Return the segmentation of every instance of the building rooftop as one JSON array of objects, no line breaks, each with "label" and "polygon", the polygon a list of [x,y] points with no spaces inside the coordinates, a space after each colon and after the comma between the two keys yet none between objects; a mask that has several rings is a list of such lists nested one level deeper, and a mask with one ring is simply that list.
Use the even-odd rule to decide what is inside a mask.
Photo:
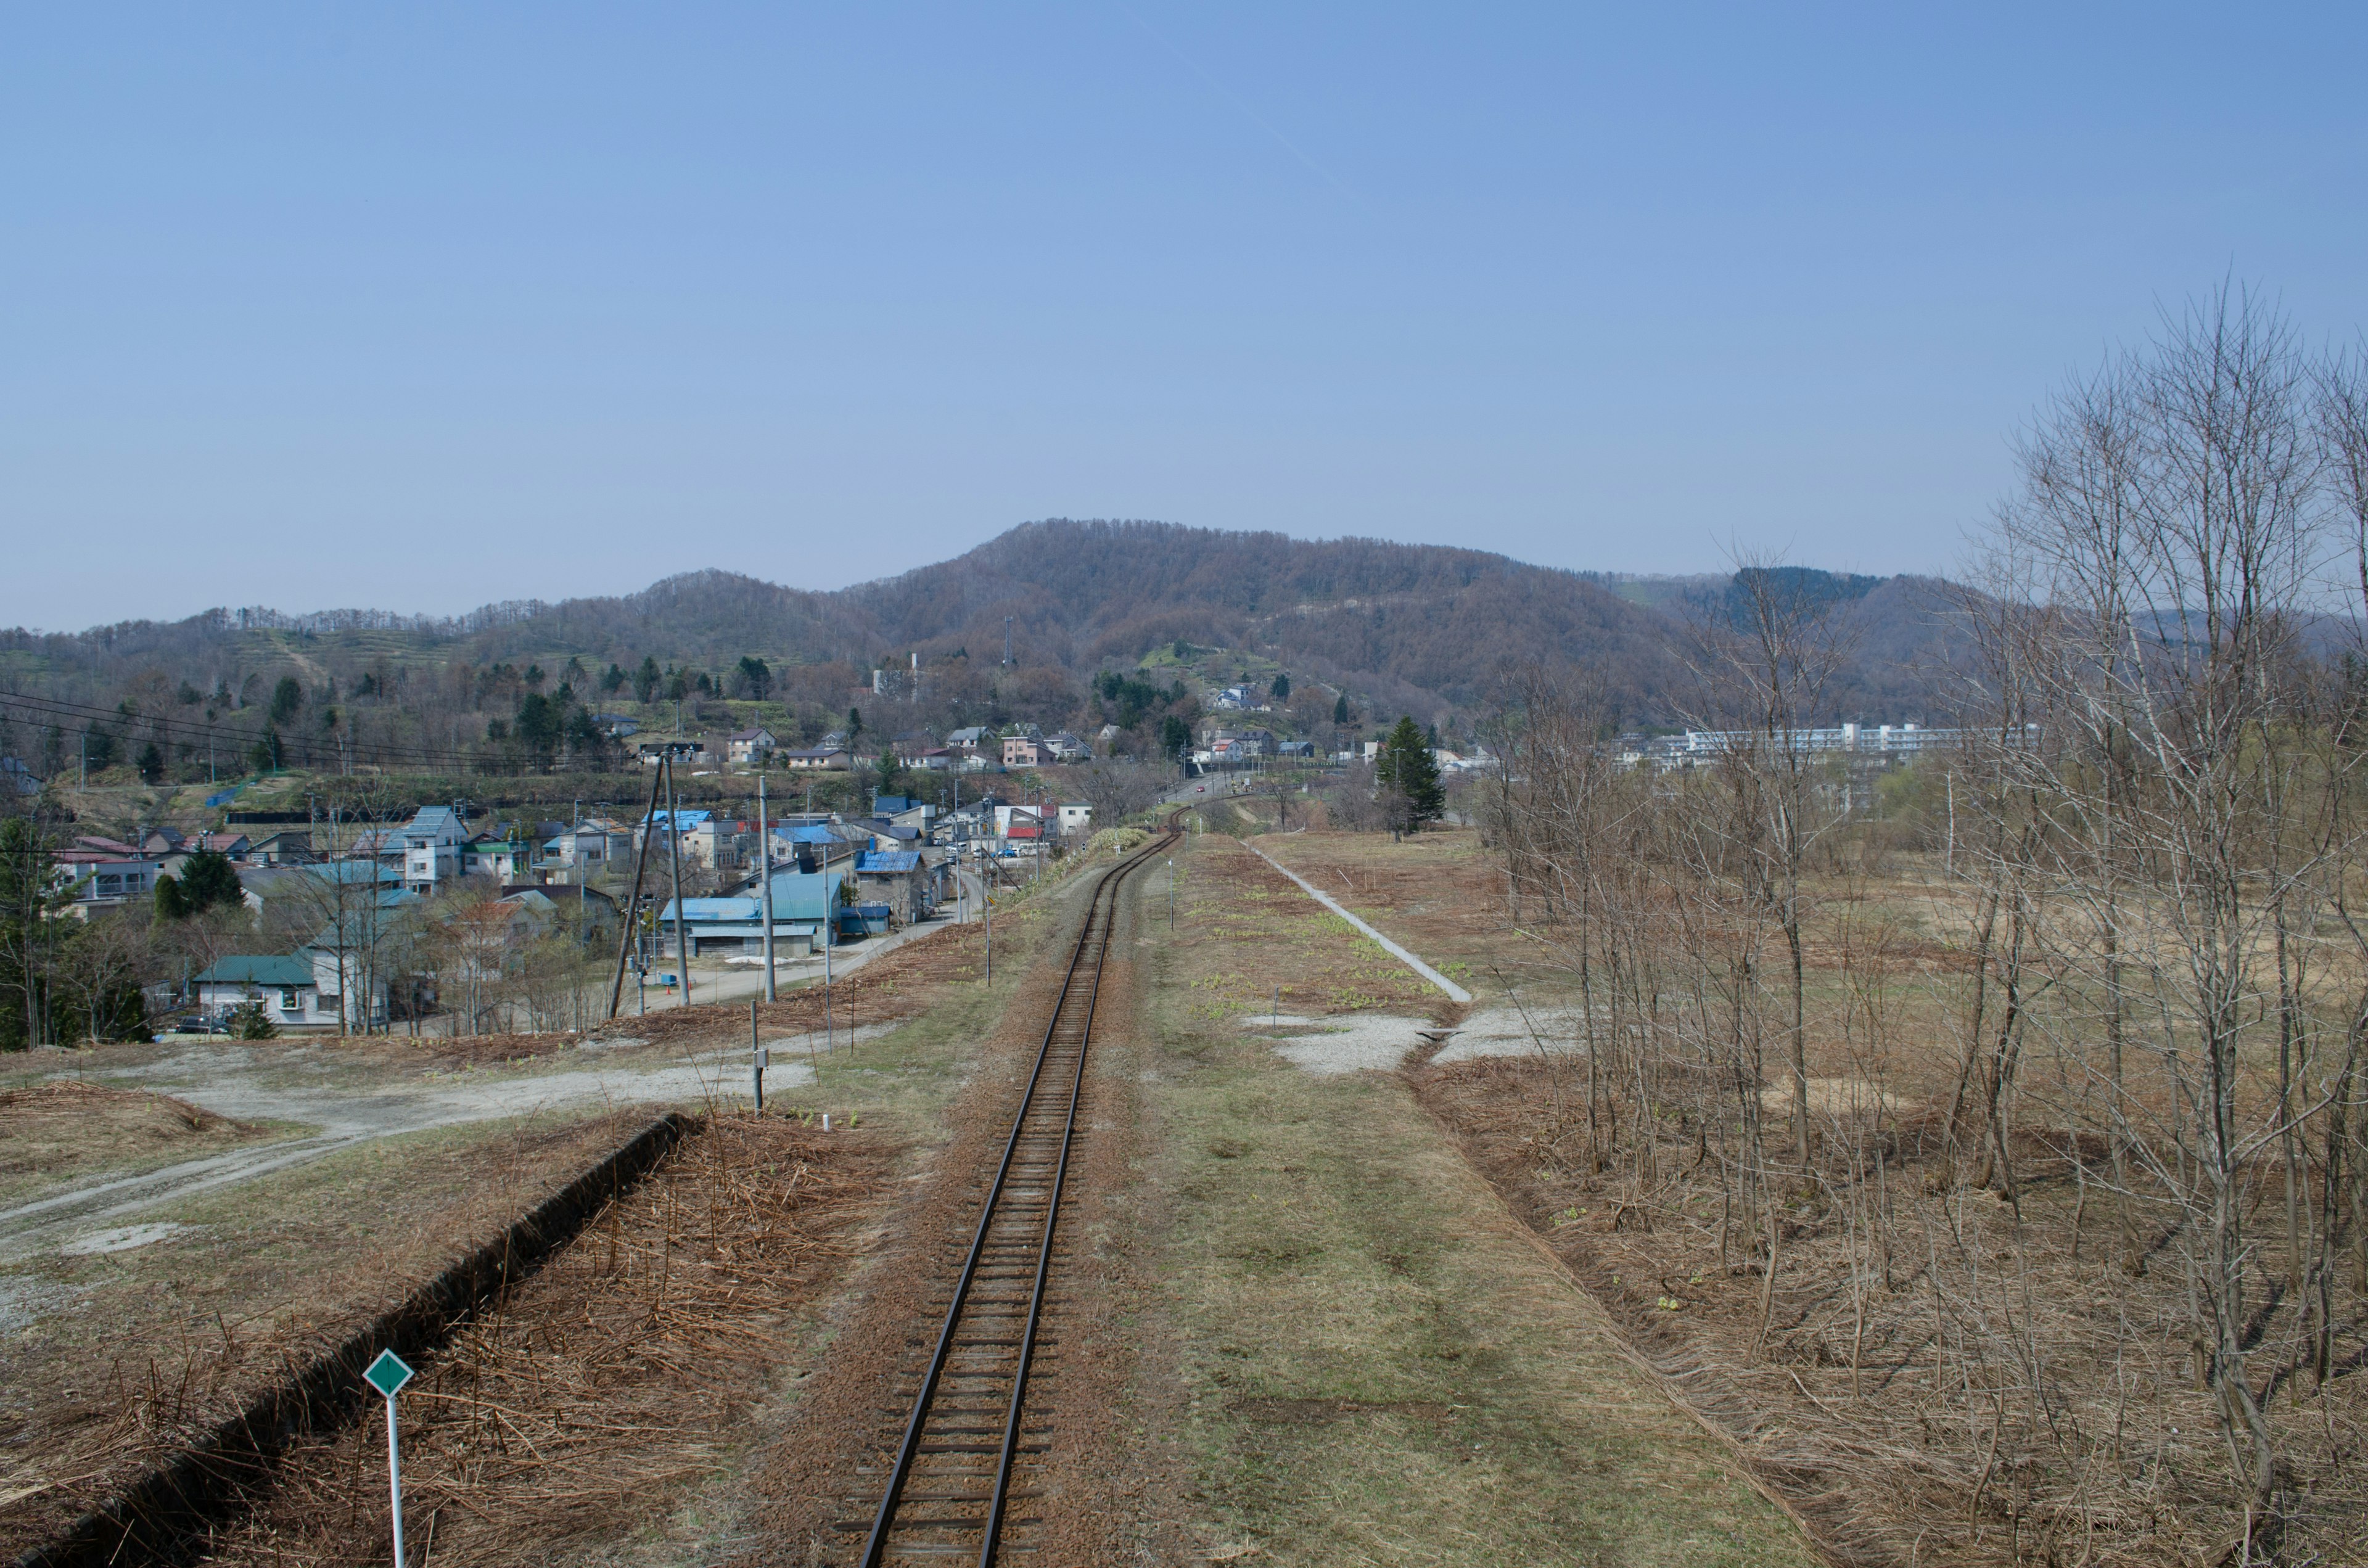
[{"label": "building rooftop", "polygon": [[315,979],[310,962],[294,956],[225,956],[194,977],[196,983],[271,985],[275,986],[313,985]]}]

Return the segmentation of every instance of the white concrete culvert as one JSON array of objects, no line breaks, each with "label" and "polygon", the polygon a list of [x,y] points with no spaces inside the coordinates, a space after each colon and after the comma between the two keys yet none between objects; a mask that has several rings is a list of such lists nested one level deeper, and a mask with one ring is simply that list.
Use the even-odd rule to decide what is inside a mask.
[{"label": "white concrete culvert", "polygon": [[1417,1051],[1445,1037],[1445,1043],[1429,1059],[1433,1065],[1502,1057],[1584,1056],[1575,1017],[1564,1014],[1497,1007],[1473,1015],[1458,1026],[1442,1027],[1427,1018],[1379,1014],[1350,1014],[1322,1017],[1255,1012],[1240,1015],[1236,1021],[1242,1030],[1269,1038],[1280,1054],[1309,1073],[1326,1075],[1371,1070],[1394,1070]]},{"label": "white concrete culvert", "polygon": [[1458,1026],[1456,1035],[1430,1060],[1433,1065],[1503,1057],[1585,1056],[1578,1016],[1556,1010],[1497,1007],[1474,1013]]},{"label": "white concrete culvert", "polygon": [[1352,1014],[1320,1019],[1258,1013],[1243,1015],[1238,1021],[1244,1031],[1269,1039],[1277,1053],[1304,1071],[1322,1077],[1367,1071],[1390,1071],[1402,1064],[1408,1053],[1426,1043],[1418,1030],[1432,1027],[1428,1018],[1373,1014]]}]

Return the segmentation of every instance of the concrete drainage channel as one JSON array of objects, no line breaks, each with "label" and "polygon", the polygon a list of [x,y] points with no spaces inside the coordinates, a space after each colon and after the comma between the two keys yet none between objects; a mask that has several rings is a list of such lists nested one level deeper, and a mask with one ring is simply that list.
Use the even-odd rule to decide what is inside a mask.
[{"label": "concrete drainage channel", "polygon": [[191,1562],[209,1527],[233,1515],[268,1477],[273,1463],[299,1437],[333,1430],[354,1418],[369,1391],[361,1371],[384,1348],[412,1358],[438,1346],[458,1326],[575,1237],[587,1221],[637,1183],[701,1124],[697,1118],[668,1112],[508,1227],[331,1349],[257,1393],[240,1413],[219,1423],[194,1444],[159,1463],[51,1540],[18,1555],[14,1568],[92,1568]]}]

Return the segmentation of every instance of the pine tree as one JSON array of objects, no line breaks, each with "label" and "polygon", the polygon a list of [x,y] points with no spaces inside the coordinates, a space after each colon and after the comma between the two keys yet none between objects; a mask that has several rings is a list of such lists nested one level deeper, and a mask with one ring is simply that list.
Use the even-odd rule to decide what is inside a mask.
[{"label": "pine tree", "polygon": [[1376,782],[1388,801],[1393,828],[1396,832],[1416,832],[1423,823],[1438,820],[1444,812],[1444,792],[1434,756],[1424,734],[1410,717],[1402,717],[1383,742],[1376,758]]},{"label": "pine tree", "polygon": [[1346,726],[1350,722],[1350,709],[1344,692],[1337,697],[1333,710],[1333,722],[1337,725]]},{"label": "pine tree", "polygon": [[213,907],[235,907],[243,903],[245,892],[234,868],[224,854],[202,848],[188,858],[182,869],[178,890],[181,900],[189,914],[198,914]]}]

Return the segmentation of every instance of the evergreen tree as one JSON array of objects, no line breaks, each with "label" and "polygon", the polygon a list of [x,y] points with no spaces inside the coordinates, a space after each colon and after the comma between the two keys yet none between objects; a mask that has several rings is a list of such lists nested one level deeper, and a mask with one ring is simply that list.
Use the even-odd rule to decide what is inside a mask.
[{"label": "evergreen tree", "polygon": [[[229,858],[217,851],[199,849],[184,864],[176,891],[187,914],[195,915],[214,907],[236,907],[243,903],[245,892]],[[164,913],[163,879],[159,881],[159,910]]]},{"label": "evergreen tree", "polygon": [[1272,683],[1271,689],[1271,700],[1281,702],[1288,699],[1292,687],[1287,673],[1279,673]]},{"label": "evergreen tree", "polygon": [[1342,693],[1337,697],[1333,710],[1333,722],[1337,725],[1348,725],[1350,722],[1351,714],[1346,695]]},{"label": "evergreen tree", "polygon": [[144,744],[138,756],[136,767],[143,782],[154,784],[161,780],[165,764],[162,753],[152,740]]},{"label": "evergreen tree", "polygon": [[661,685],[661,674],[654,656],[645,656],[632,681],[637,700],[645,704],[651,701]]},{"label": "evergreen tree", "polygon": [[1376,758],[1376,781],[1387,801],[1394,832],[1416,832],[1423,823],[1438,820],[1444,812],[1444,794],[1436,762],[1422,731],[1410,717],[1402,717],[1383,743]]},{"label": "evergreen tree", "polygon": [[285,725],[291,722],[303,704],[302,687],[293,676],[283,676],[275,687],[268,711],[269,722],[275,725]]}]

